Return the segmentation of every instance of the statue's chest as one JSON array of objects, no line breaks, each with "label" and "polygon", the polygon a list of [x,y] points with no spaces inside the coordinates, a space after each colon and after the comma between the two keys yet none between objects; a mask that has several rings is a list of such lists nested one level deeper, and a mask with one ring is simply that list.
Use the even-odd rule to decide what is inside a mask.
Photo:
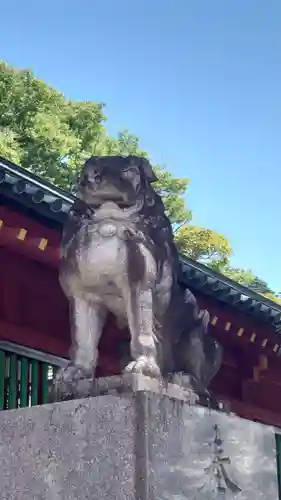
[{"label": "statue's chest", "polygon": [[117,225],[109,222],[92,227],[87,227],[82,230],[76,235],[75,250],[75,257],[78,274],[83,282],[100,283],[114,277],[126,273],[127,263],[127,256],[126,245],[122,231]]}]

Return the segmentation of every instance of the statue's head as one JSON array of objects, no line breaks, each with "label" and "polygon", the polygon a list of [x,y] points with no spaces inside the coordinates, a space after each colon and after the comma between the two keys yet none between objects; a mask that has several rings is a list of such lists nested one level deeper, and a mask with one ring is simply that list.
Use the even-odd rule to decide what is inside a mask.
[{"label": "statue's head", "polygon": [[134,205],[141,196],[145,196],[146,192],[151,189],[149,184],[157,180],[157,179],[148,160],[144,158],[133,156],[124,157],[120,156],[105,156],[103,157],[92,157],[85,162],[81,175],[78,190],[77,196],[88,204],[97,207],[107,202],[114,202],[121,208],[128,208]]}]

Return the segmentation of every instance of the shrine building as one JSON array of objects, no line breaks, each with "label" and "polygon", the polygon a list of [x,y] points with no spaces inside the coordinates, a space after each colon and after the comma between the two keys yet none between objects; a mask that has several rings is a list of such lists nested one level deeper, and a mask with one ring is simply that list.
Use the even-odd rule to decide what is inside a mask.
[{"label": "shrine building", "polygon": [[[59,247],[63,225],[75,197],[56,187],[5,159],[0,157],[0,256],[1,260],[0,273],[1,296],[0,301],[0,409],[9,409],[44,403],[47,399],[48,381],[67,357],[70,345],[68,303],[61,290],[58,279]],[[210,314],[210,333],[221,342],[224,348],[224,363],[213,381],[211,389],[216,397],[227,402],[231,411],[244,418],[281,428],[281,359],[280,355],[281,337],[281,307],[275,303],[197,262],[184,257],[181,263],[181,282],[195,294],[201,309],[206,308]],[[120,373],[118,358],[116,354],[120,340],[128,336],[128,332],[118,330],[114,318],[110,317],[100,343],[100,352],[97,376],[107,376]]]}]

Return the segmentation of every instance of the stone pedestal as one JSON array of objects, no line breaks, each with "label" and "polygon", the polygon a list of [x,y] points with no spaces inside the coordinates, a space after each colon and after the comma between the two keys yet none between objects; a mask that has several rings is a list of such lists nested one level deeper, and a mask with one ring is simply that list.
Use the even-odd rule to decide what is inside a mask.
[{"label": "stone pedestal", "polygon": [[[0,417],[0,498],[8,500],[72,500],[76,499],[137,500],[198,500],[224,498],[235,498],[231,488],[236,487],[237,498],[241,500],[276,500],[278,496],[274,430],[227,414],[211,411],[191,403],[192,395],[178,386],[161,387],[156,382],[144,377],[134,377],[100,382],[100,391],[112,393],[25,409],[1,412]],[[216,473],[222,463],[227,476],[220,472],[220,482]],[[215,445],[215,436],[219,429],[221,445]],[[218,455],[218,447],[222,449],[222,454]]]}]

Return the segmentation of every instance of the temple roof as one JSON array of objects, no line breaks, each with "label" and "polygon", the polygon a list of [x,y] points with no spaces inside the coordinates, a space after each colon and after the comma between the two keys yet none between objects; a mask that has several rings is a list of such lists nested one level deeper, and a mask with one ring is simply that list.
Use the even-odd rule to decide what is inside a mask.
[{"label": "temple roof", "polygon": [[[51,227],[61,227],[75,199],[70,193],[58,188],[28,171],[1,157],[0,158],[0,189],[2,201],[9,200],[19,207],[25,207],[34,218],[38,217]],[[281,331],[281,306],[215,271],[189,258],[181,256],[182,269],[180,279],[184,285],[204,294],[208,295],[219,301],[252,316],[257,320],[275,327],[277,331]]]}]

